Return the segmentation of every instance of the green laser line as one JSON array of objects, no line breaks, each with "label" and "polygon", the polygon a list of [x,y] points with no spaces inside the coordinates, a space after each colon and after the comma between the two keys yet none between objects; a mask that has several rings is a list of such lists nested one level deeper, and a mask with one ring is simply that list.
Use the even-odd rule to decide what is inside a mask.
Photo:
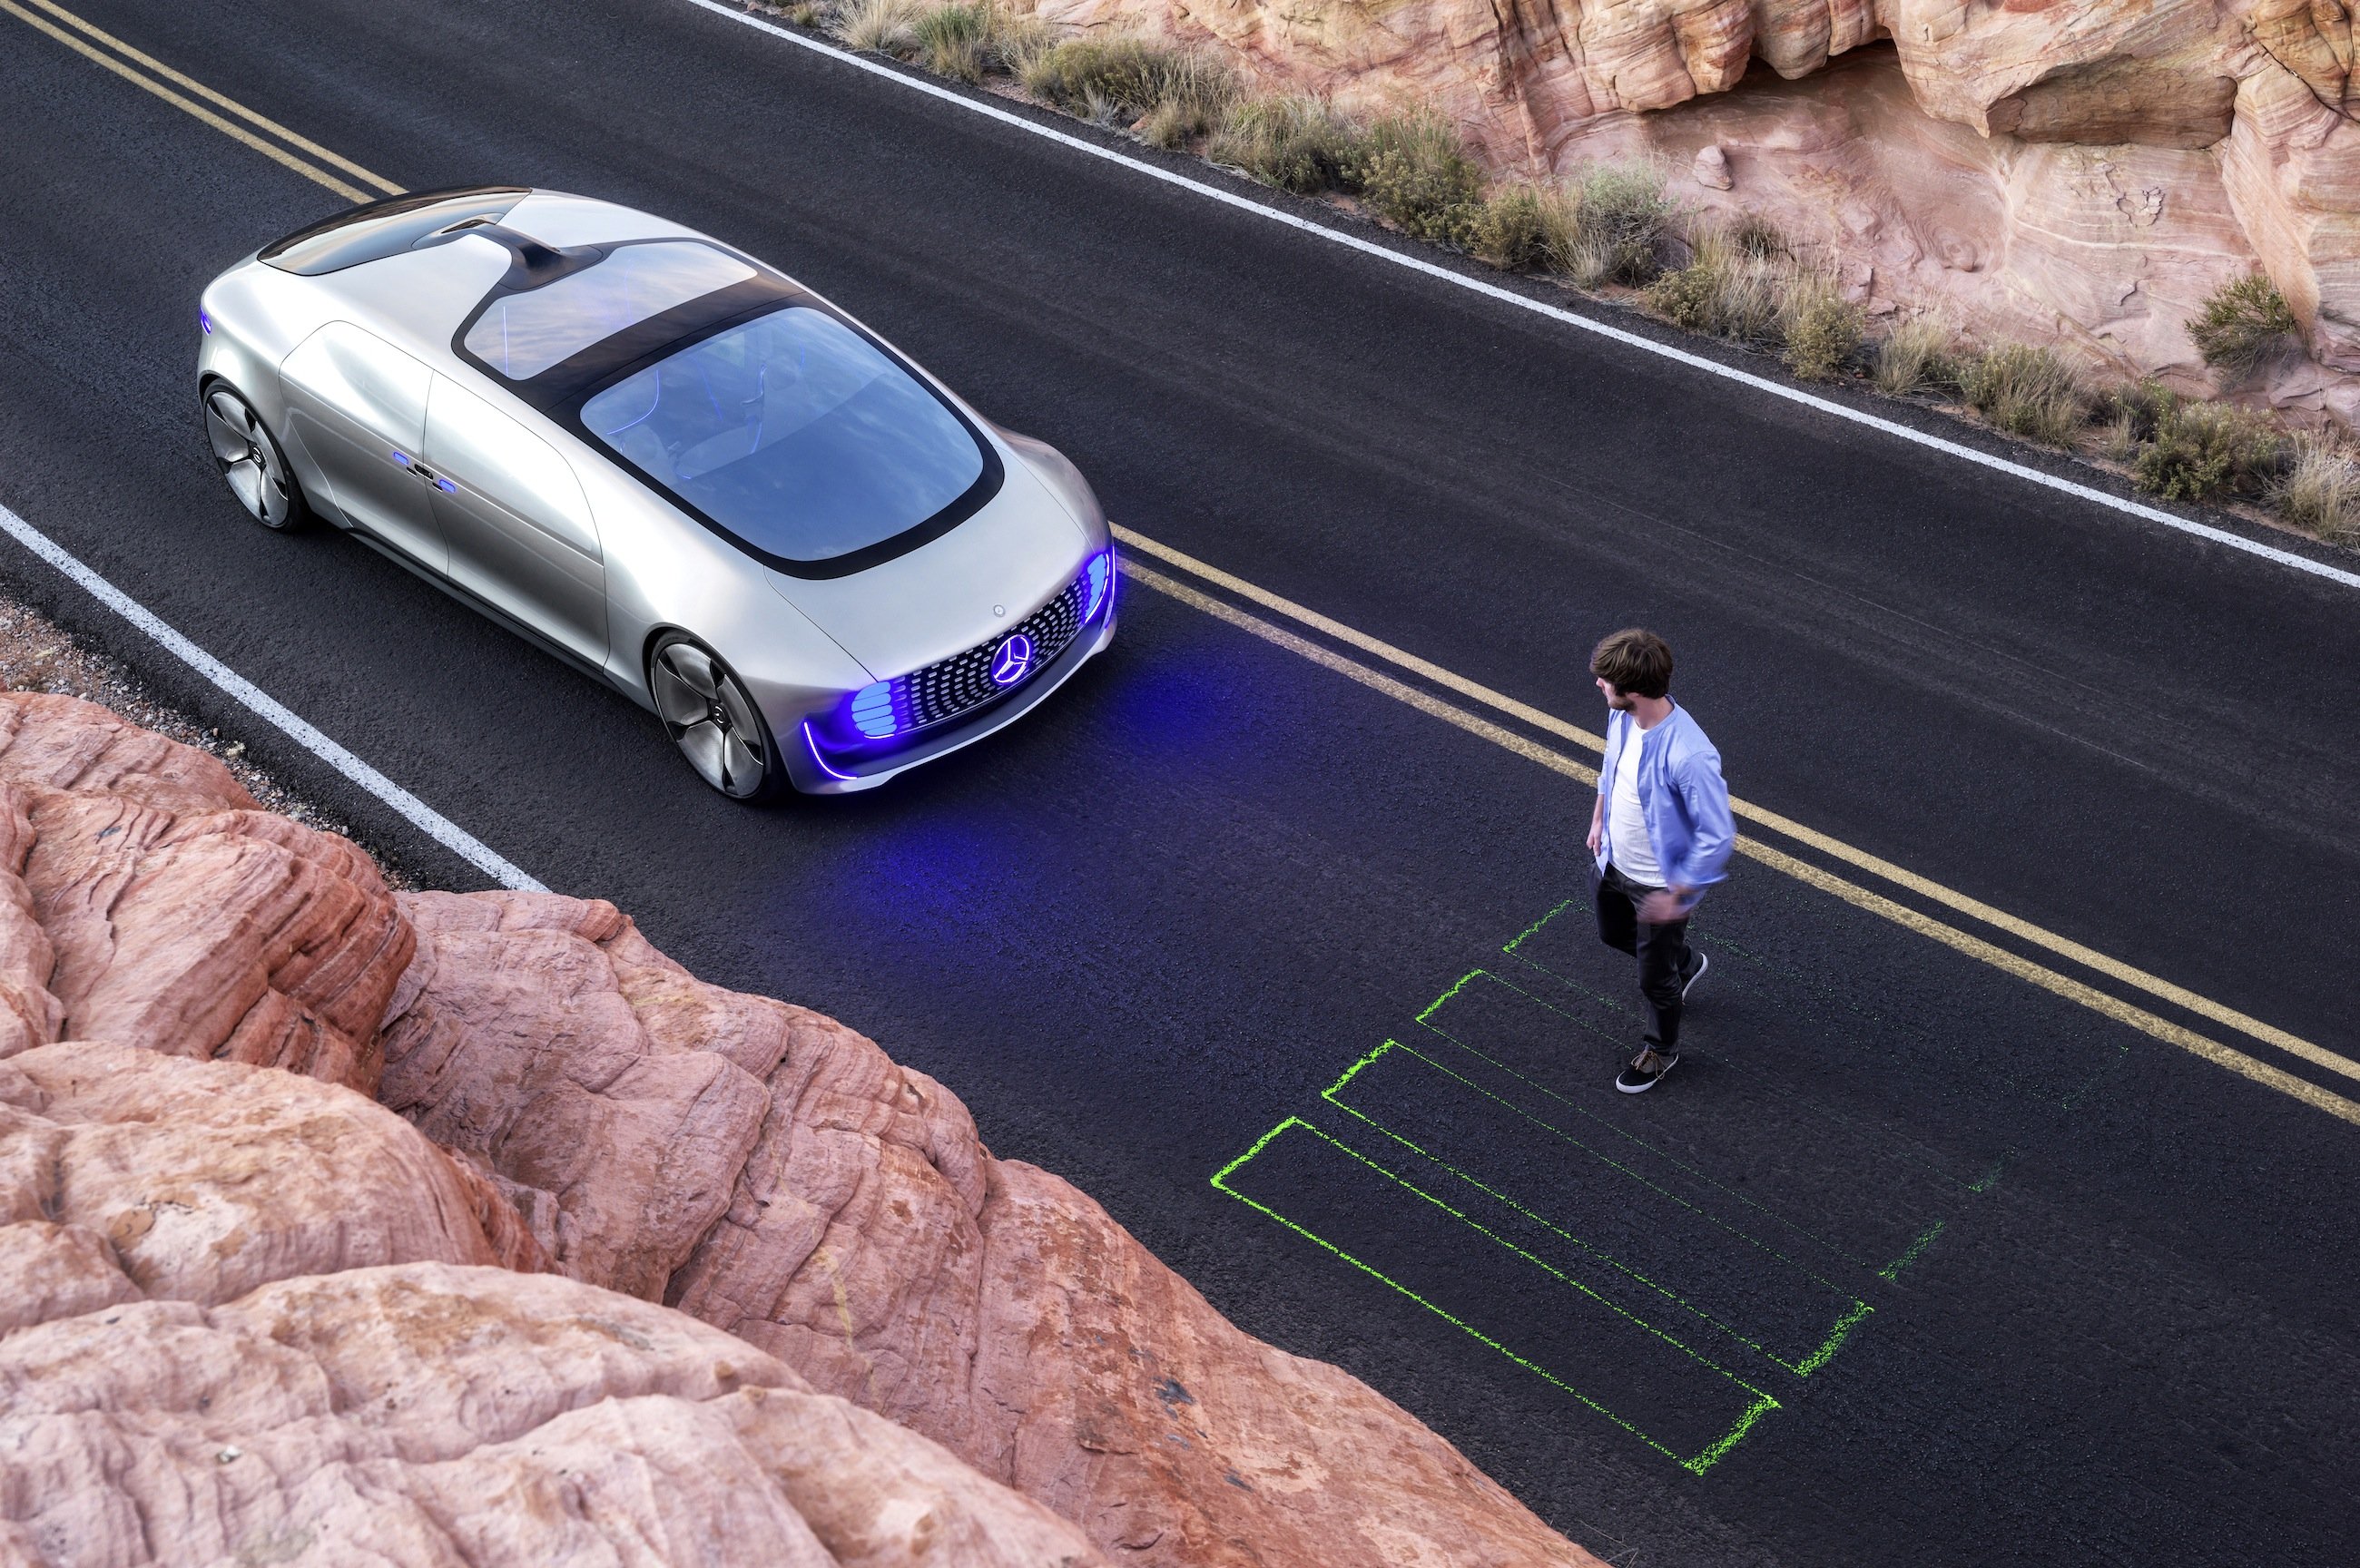
[{"label": "green laser line", "polygon": [[1878,1271],[1879,1277],[1889,1281],[1896,1281],[1900,1272],[1913,1263],[1926,1252],[1943,1231],[1947,1222],[1938,1219],[1933,1225],[1912,1242],[1900,1257]]},{"label": "green laser line", "polygon": [[1795,1370],[1798,1377],[1808,1377],[1828,1362],[1845,1342],[1855,1325],[1873,1312],[1873,1308],[1863,1301],[1858,1301],[1852,1309],[1837,1321],[1826,1341]]},{"label": "green laser line", "polygon": [[[1504,944],[1502,950],[1504,953],[1520,956],[1516,952],[1522,943],[1537,933],[1561,912],[1581,901],[1578,898],[1568,897]],[[1525,960],[1534,963],[1535,967],[1544,967],[1535,961]],[[1589,906],[1583,905],[1584,911],[1589,913]]]},{"label": "green laser line", "polygon": [[[1640,1320],[1537,1258],[1492,1233],[1479,1223],[1300,1117],[1289,1116],[1213,1176],[1212,1186],[1245,1203],[1433,1312],[1561,1389],[1693,1474],[1702,1475],[1735,1446],[1765,1412],[1781,1408],[1777,1400]],[[1282,1133],[1295,1126],[1371,1169],[1602,1305],[1755,1398],[1732,1429],[1695,1457],[1686,1458],[1537,1364],[1360,1259],[1229,1184],[1227,1178],[1259,1154]]]},{"label": "green laser line", "polygon": [[[1415,1050],[1389,1040],[1360,1061],[1323,1095],[1329,1103],[1633,1279],[1798,1377],[1805,1377],[1832,1356],[1853,1323],[1872,1310],[1866,1302],[1790,1258],[1609,1158]],[[1399,1050],[1560,1138],[1644,1186],[1722,1228],[1851,1303],[1829,1340],[1799,1363],[1795,1363],[1641,1272],[1568,1231],[1505,1192],[1472,1176],[1339,1097],[1338,1094],[1358,1073],[1393,1049]]]}]

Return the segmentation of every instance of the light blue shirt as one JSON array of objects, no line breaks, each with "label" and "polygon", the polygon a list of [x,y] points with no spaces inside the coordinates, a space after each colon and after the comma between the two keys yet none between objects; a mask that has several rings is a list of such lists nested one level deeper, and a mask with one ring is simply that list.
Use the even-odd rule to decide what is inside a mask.
[{"label": "light blue shirt", "polygon": [[[1617,770],[1628,760],[1635,761],[1637,794],[1654,855],[1668,886],[1697,889],[1688,903],[1691,908],[1703,888],[1723,880],[1734,841],[1733,824],[1718,753],[1699,724],[1676,702],[1667,717],[1650,730],[1641,731],[1629,712],[1610,712],[1600,783],[1601,799],[1610,806]],[[1612,856],[1610,809],[1604,811],[1598,866],[1602,872]]]}]

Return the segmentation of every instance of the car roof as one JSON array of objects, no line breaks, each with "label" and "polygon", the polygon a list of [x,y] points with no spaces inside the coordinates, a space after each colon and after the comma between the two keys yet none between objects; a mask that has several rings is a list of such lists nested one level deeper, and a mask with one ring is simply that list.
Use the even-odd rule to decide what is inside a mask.
[{"label": "car roof", "polygon": [[[551,191],[516,187],[471,187],[365,204],[289,235],[258,254],[260,265],[291,275],[405,346],[436,360],[449,361],[453,333],[516,262],[515,242],[524,239],[555,250],[640,240],[674,238],[714,242],[693,229],[620,204]],[[498,238],[471,232],[497,225]]]}]

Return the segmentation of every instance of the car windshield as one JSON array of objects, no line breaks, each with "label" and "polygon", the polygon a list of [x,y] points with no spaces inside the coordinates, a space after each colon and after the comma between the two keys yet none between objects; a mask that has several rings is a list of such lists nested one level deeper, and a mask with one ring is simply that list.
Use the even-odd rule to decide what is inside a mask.
[{"label": "car windshield", "polygon": [[672,308],[758,276],[752,267],[708,245],[683,241],[619,245],[595,265],[532,290],[497,298],[468,329],[463,341],[465,349],[508,378],[521,380],[536,376],[587,347]]},{"label": "car windshield", "polygon": [[856,332],[821,310],[797,305],[779,310],[679,351],[588,398],[581,415],[586,429],[665,490],[757,550],[799,562],[825,561],[880,543],[928,521],[961,498],[985,472],[980,441],[939,397]]}]

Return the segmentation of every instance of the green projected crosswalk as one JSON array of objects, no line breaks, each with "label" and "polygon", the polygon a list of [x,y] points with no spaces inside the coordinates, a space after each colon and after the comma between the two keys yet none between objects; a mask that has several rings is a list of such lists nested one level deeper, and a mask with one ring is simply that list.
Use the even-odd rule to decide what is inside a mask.
[{"label": "green projected crosswalk", "polygon": [[[1494,967],[1471,971],[1417,1014],[1411,1029],[1357,1060],[1303,1113],[1288,1116],[1213,1176],[1213,1185],[1488,1345],[1605,1421],[1696,1475],[1706,1473],[1873,1325],[1879,1303],[2003,1166],[2027,1120],[2061,1109],[2054,1088],[2029,1094],[2004,1057],[1944,1061],[1933,1088],[1967,1106],[1940,1149],[1921,1145],[1877,1117],[1846,1114],[1716,1054],[1713,1070],[1742,1081],[1749,1113],[1743,1120],[1698,1115],[1662,1096],[1621,1096],[1600,1069],[1633,1049],[1633,1009],[1584,986],[1589,911],[1568,901],[1505,944]],[[1872,1020],[1857,1024],[1797,977],[1738,949],[1712,945],[1715,980],[1806,1021],[1831,1054],[1892,1047]],[[2114,1062],[2111,1050],[2092,1052],[2069,1102]]]}]

